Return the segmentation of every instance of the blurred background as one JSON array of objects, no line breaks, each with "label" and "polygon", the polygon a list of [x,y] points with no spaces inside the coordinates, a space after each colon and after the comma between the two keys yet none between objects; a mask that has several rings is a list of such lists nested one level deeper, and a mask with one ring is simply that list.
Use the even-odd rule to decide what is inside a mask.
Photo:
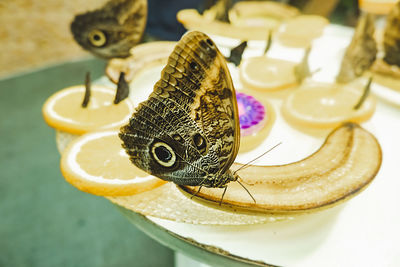
[{"label": "blurred background", "polygon": [[[1,52],[0,67],[0,77],[1,77],[68,60],[81,59],[90,56],[74,42],[68,26],[76,14],[101,7],[108,0],[88,0],[84,1],[74,0],[44,0],[40,1],[28,0],[1,0],[0,5],[0,47]],[[146,36],[152,38],[174,40],[178,40],[184,31],[183,27],[176,21],[175,17],[178,10],[186,8],[196,8],[200,10],[211,4],[213,0],[173,0],[169,1],[159,0],[148,0],[149,9],[148,22],[146,29]],[[325,0],[321,6],[321,1],[315,0],[292,0],[287,2],[298,7],[305,13],[319,14],[330,18],[332,22],[353,26],[356,20],[358,9],[356,0]]]}]

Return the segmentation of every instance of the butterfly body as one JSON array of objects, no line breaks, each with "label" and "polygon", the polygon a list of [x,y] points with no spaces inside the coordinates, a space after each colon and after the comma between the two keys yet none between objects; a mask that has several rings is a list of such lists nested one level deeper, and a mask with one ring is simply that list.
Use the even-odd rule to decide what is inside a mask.
[{"label": "butterfly body", "polygon": [[71,25],[71,31],[75,39],[83,48],[100,57],[109,59],[110,58],[122,57],[122,58],[130,56],[130,49],[140,41],[145,29],[147,14],[147,0],[111,0],[99,9],[82,14],[77,15]]},{"label": "butterfly body", "polygon": [[181,185],[199,185],[209,187],[225,187],[228,182],[237,180],[237,176],[229,170],[238,152],[240,131],[235,93],[232,81],[224,58],[210,38],[205,34],[198,32],[190,32],[181,39],[170,56],[167,64],[161,74],[161,79],[155,84],[154,89],[147,100],[141,103],[134,113],[128,125],[121,129],[120,137],[131,160],[138,167],[157,177]]}]

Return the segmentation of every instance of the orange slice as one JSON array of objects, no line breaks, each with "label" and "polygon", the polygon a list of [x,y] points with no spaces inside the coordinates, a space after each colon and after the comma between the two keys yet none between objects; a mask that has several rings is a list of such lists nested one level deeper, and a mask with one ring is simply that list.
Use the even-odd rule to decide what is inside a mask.
[{"label": "orange slice", "polygon": [[274,28],[268,28],[264,26],[260,27],[242,25],[238,26],[223,22],[214,20],[210,20],[206,17],[204,17],[198,13],[198,11],[194,9],[182,9],[177,14],[177,19],[186,29],[191,30],[196,30],[211,34],[243,40],[264,40],[268,32]]},{"label": "orange slice", "polygon": [[95,85],[91,86],[91,95],[89,103],[86,108],[82,108],[81,105],[84,95],[85,87],[82,85],[67,88],[59,91],[50,97],[45,103],[42,109],[43,115],[45,120],[48,125],[59,130],[74,134],[83,134],[91,131],[102,130],[116,129],[127,123],[134,109],[133,105],[128,98],[116,105],[113,102],[116,92],[115,90],[103,86]]},{"label": "orange slice", "polygon": [[283,89],[295,86],[297,82],[294,70],[296,63],[288,61],[261,56],[259,57],[253,57],[243,60],[240,66],[240,78],[244,86],[252,89],[266,91],[270,91]]},{"label": "orange slice", "polygon": [[359,5],[360,9],[366,12],[374,14],[384,15],[389,13],[398,0],[359,0]]},{"label": "orange slice", "polygon": [[229,19],[232,24],[236,26],[246,26],[261,27],[273,29],[277,28],[284,20],[297,16],[299,13],[298,9],[290,5],[278,2],[268,1],[243,1],[241,2],[237,2],[229,11]]},{"label": "orange slice", "polygon": [[310,83],[303,85],[287,97],[282,106],[282,113],[289,122],[296,124],[300,126],[316,128],[330,128],[339,126],[343,121],[360,122],[368,120],[374,113],[376,105],[376,99],[369,95],[359,109],[354,108],[359,101],[363,93],[362,88],[357,88],[355,85],[351,86],[342,86],[338,84],[318,83]]},{"label": "orange slice", "polygon": [[276,37],[279,42],[284,45],[292,47],[308,47],[314,39],[322,35],[323,31],[325,27],[329,22],[326,18],[320,16],[314,15],[301,15],[287,21],[286,23],[281,26],[277,33]]},{"label": "orange slice", "polygon": [[120,73],[123,72],[125,73],[125,78],[127,82],[131,82],[134,78],[138,76],[145,70],[152,67],[160,65],[166,65],[169,56],[173,50],[177,42],[169,41],[155,41],[137,45],[130,50],[131,56],[127,58],[114,58],[109,61],[106,68],[106,74],[113,83],[117,84],[119,79]]},{"label": "orange slice", "polygon": [[61,171],[66,180],[74,186],[82,191],[97,195],[106,196],[125,196],[139,193],[153,189],[165,183],[165,182],[146,173],[136,167],[130,162],[129,157],[121,145],[121,140],[119,139],[117,131],[100,132],[90,133],[81,136],[70,143],[63,153],[61,159]]}]

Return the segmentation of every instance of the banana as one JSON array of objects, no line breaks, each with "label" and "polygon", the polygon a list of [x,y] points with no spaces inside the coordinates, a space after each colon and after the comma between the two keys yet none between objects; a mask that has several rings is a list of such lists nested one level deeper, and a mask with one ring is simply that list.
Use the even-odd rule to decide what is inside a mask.
[{"label": "banana", "polygon": [[[228,185],[228,189],[221,204],[238,209],[277,213],[284,212],[301,212],[328,207],[350,198],[364,189],[375,177],[381,165],[382,155],[380,146],[374,136],[355,123],[346,123],[336,129],[329,135],[320,149],[316,152],[303,160],[286,165],[274,166],[249,166],[238,172],[242,182],[256,200],[256,204],[239,183],[232,183]],[[220,203],[223,189],[202,188],[196,196],[214,203]],[[193,195],[199,189],[194,187],[181,187]],[[232,169],[239,169],[243,165],[235,164]]]},{"label": "banana", "polygon": [[[381,165],[382,155],[380,146],[374,136],[356,124],[352,123],[346,123],[332,132],[318,151],[303,160],[291,164],[276,166],[258,166],[250,165],[238,172],[239,179],[256,200],[256,204],[246,191],[236,182],[229,183],[228,188],[220,206],[221,197],[224,189],[208,188],[203,188],[197,193],[198,187],[182,187],[178,189],[174,184],[168,183],[153,190],[132,196],[122,197],[108,197],[113,203],[144,215],[181,222],[200,224],[214,224],[235,225],[252,224],[294,219],[294,215],[310,212],[329,207],[347,200],[363,190],[374,179]],[[232,169],[239,169],[242,164],[234,163]]]}]

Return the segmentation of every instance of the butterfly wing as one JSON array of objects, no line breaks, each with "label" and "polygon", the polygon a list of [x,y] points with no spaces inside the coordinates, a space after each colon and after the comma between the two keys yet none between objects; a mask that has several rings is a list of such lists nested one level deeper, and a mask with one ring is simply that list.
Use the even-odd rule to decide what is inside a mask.
[{"label": "butterfly wing", "polygon": [[133,163],[148,172],[162,179],[185,185],[203,185],[213,187],[219,185],[218,177],[227,172],[236,157],[239,147],[240,130],[236,97],[232,81],[225,60],[211,39],[206,35],[200,32],[190,32],[183,36],[169,57],[168,62],[161,74],[161,79],[155,84],[154,89],[147,100],[140,104],[133,115],[128,126],[122,127],[120,136]]},{"label": "butterfly wing", "polygon": [[341,83],[346,83],[351,81],[360,76],[372,65],[376,58],[377,50],[377,45],[374,36],[375,28],[373,15],[369,14],[364,14],[359,20],[356,28],[351,42],[346,51],[342,61],[340,70],[336,80]]},{"label": "butterfly wing", "polygon": [[130,49],[140,41],[144,32],[147,16],[147,0],[111,0],[105,4],[102,8],[82,14],[77,15],[71,24],[71,31],[75,39],[83,48],[100,57],[105,58],[127,57],[130,56]]},{"label": "butterfly wing", "polygon": [[391,65],[396,65],[400,67],[400,2],[397,2],[394,6],[391,11],[388,15],[386,21],[386,25],[384,35],[384,48],[385,52],[384,61]]}]

